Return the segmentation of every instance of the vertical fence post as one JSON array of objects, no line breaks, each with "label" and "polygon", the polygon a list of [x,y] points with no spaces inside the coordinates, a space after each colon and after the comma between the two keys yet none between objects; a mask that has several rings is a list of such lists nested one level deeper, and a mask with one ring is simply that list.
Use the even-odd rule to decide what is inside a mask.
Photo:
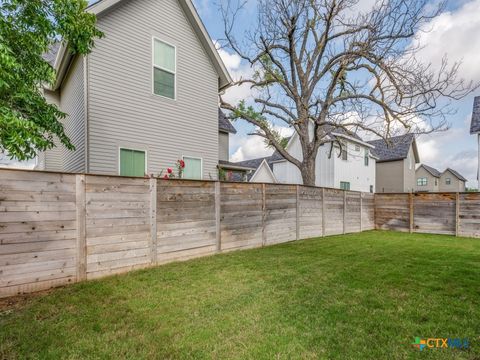
[{"label": "vertical fence post", "polygon": [[265,246],[266,244],[266,186],[264,182],[262,185],[262,246]]},{"label": "vertical fence post", "polygon": [[76,238],[77,236],[76,267],[76,275],[77,281],[86,280],[87,268],[86,269],[87,264],[86,233],[86,182],[85,175],[76,175],[76,213],[77,231]]},{"label": "vertical fence post", "polygon": [[324,237],[326,233],[325,228],[326,228],[325,215],[326,210],[325,207],[325,190],[326,189],[322,188],[322,236]]},{"label": "vertical fence post", "polygon": [[346,216],[347,206],[346,195],[347,191],[345,190],[343,190],[343,234],[346,234]]},{"label": "vertical fence post", "polygon": [[455,234],[458,238],[459,234],[459,224],[460,206],[460,197],[458,191],[456,194],[456,201],[455,222]]},{"label": "vertical fence post", "polygon": [[221,251],[221,220],[220,207],[221,205],[220,200],[221,202],[220,195],[220,181],[216,181],[215,184],[215,208],[216,236],[216,251],[219,252]]},{"label": "vertical fence post", "polygon": [[414,206],[413,193],[410,192],[409,195],[409,232],[412,233],[414,232]]},{"label": "vertical fence post", "polygon": [[296,240],[299,240],[300,238],[300,186],[298,185],[296,185]]},{"label": "vertical fence post", "polygon": [[150,211],[149,215],[150,219],[150,247],[151,263],[156,265],[157,261],[157,179],[152,177],[150,180],[149,188],[150,194]]},{"label": "vertical fence post", "polygon": [[363,193],[361,192],[359,193],[360,199],[360,232],[364,231],[363,230]]}]

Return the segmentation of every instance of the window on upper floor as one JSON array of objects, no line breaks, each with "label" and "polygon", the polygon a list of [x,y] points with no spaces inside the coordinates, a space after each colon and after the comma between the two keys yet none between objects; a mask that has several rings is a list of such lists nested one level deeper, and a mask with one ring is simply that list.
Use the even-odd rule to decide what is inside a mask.
[{"label": "window on upper floor", "polygon": [[435,178],[435,186],[439,185],[438,184],[438,179]]},{"label": "window on upper floor", "polygon": [[360,151],[360,146],[359,145],[355,145],[355,151],[358,151],[356,152]]},{"label": "window on upper floor", "polygon": [[447,186],[448,185],[451,185],[451,178],[446,178],[445,182]]},{"label": "window on upper floor", "polygon": [[365,149],[364,161],[364,165],[367,166],[369,166],[369,150],[367,149]]},{"label": "window on upper floor", "polygon": [[423,178],[418,178],[417,181],[417,186],[427,186],[428,182],[427,178],[425,177],[421,177]]},{"label": "window on upper floor", "polygon": [[153,90],[154,94],[173,99],[175,99],[176,95],[176,49],[175,47],[157,39],[153,39]]},{"label": "window on upper floor", "polygon": [[373,185],[370,185],[370,193],[373,193],[374,192]]}]

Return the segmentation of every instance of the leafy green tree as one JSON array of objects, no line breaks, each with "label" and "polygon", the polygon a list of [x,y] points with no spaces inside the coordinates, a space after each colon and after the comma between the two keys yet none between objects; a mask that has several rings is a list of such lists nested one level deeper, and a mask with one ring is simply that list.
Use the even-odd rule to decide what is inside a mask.
[{"label": "leafy green tree", "polygon": [[47,103],[42,94],[42,86],[53,84],[56,76],[55,71],[42,57],[55,42],[61,41],[69,46],[69,51],[76,54],[88,54],[94,46],[94,39],[103,35],[96,27],[96,16],[85,11],[88,4],[86,0],[5,0],[0,3],[0,152],[6,152],[12,158],[23,160],[34,158],[38,152],[53,148],[55,137],[70,150],[74,148],[64,131],[61,121],[66,115],[54,105]]}]

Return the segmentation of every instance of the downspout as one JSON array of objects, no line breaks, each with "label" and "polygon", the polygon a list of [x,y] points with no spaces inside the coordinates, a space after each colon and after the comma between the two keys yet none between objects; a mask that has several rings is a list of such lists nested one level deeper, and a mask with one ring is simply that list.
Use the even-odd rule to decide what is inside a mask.
[{"label": "downspout", "polygon": [[480,192],[480,132],[477,134],[478,138],[478,163],[477,172],[478,188],[477,188]]},{"label": "downspout", "polygon": [[85,119],[84,128],[84,152],[85,150],[84,158],[85,156],[84,163],[84,172],[89,174],[89,78],[88,55],[83,56],[84,66],[84,121]]}]

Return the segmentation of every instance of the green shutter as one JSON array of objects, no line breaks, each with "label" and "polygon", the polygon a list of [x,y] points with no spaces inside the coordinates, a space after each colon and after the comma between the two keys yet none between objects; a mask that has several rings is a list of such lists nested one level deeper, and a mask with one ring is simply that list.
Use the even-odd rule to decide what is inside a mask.
[{"label": "green shutter", "polygon": [[139,151],[127,149],[120,149],[120,176],[134,176],[143,177],[145,174],[145,151]]},{"label": "green shutter", "polygon": [[194,158],[184,157],[185,167],[183,175],[183,178],[188,179],[195,179],[199,180],[202,179],[202,160],[200,159]]}]

